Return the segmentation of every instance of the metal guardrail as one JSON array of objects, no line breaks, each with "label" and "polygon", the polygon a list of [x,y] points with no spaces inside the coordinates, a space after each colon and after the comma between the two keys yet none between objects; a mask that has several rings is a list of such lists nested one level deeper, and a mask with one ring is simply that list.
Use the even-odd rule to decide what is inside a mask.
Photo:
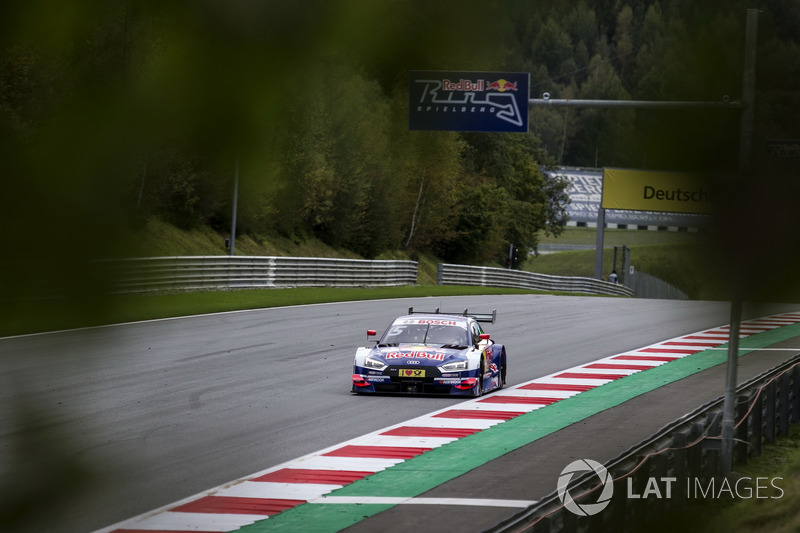
[{"label": "metal guardrail", "polygon": [[[605,465],[610,480],[615,485],[609,506],[593,516],[579,516],[566,509],[556,491],[525,510],[486,531],[490,532],[541,533],[577,533],[614,531],[625,532],[644,531],[656,524],[665,512],[680,512],[689,502],[705,495],[713,487],[721,493],[725,492],[721,452],[721,424],[724,398],[720,397],[666,426],[656,434],[634,446]],[[748,458],[760,456],[763,442],[773,443],[777,436],[789,435],[789,425],[800,422],[800,354],[739,386],[735,430],[734,463],[745,464]],[[571,482],[568,490],[574,501],[580,504],[597,500],[599,491],[603,486],[595,472],[589,472]],[[644,495],[652,480],[673,480],[670,497],[626,498],[631,486],[637,495]],[[739,490],[735,479],[727,485],[731,491]]]},{"label": "metal guardrail", "polygon": [[438,264],[438,285],[473,285],[550,291],[571,292],[604,295],[633,296],[633,290],[624,286],[592,278],[559,276],[540,274],[500,268],[469,266],[449,264]]},{"label": "metal guardrail", "polygon": [[[369,287],[411,285],[417,282],[418,263],[414,261],[341,259],[324,258],[263,256],[173,256],[111,260],[99,262],[111,276],[113,289],[119,292],[143,292],[163,290],[192,290],[242,288],[322,287]],[[438,285],[472,285],[609,295],[632,296],[634,292],[627,287],[589,278],[544,275],[498,268],[443,264],[438,265]]]},{"label": "metal guardrail", "polygon": [[643,272],[635,272],[637,273],[625,275],[624,285],[631,287],[636,298],[664,299],[678,299],[685,300],[689,299],[686,293],[656,277]]},{"label": "metal guardrail", "polygon": [[111,272],[114,289],[121,292],[142,292],[160,290],[185,290],[237,288],[322,287],[394,286],[416,284],[418,263],[414,261],[388,260],[366,260],[292,257],[254,256],[185,256],[181,257],[160,257],[127,259],[104,262]]}]

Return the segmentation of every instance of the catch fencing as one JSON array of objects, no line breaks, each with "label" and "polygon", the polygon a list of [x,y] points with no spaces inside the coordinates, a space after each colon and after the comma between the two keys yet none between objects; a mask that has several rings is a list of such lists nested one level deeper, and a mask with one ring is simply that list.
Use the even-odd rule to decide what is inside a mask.
[{"label": "catch fencing", "polygon": [[[538,533],[637,532],[658,526],[665,513],[680,513],[692,501],[706,497],[712,490],[714,496],[729,492],[738,495],[740,491],[758,490],[754,479],[751,485],[739,486],[737,479],[724,478],[721,451],[721,430],[724,398],[720,397],[676,421],[606,464],[614,495],[603,510],[591,516],[579,516],[565,507],[556,491],[520,513],[488,530],[492,532]],[[734,464],[745,464],[749,457],[760,456],[763,443],[773,443],[777,436],[789,435],[790,425],[800,422],[800,354],[739,386],[735,429]],[[604,487],[595,472],[589,472],[571,482],[568,493],[581,506],[591,506]],[[636,495],[645,494],[652,480],[673,479],[670,498],[647,497],[633,498],[626,497],[629,491]]]},{"label": "catch fencing", "polygon": [[637,273],[627,275],[623,282],[626,286],[630,287],[637,298],[660,299],[676,299],[685,300],[689,299],[688,295],[679,289],[671,285],[656,277],[643,272],[635,272]]},{"label": "catch fencing", "polygon": [[162,290],[189,290],[243,288],[320,287],[372,287],[410,285],[416,283],[418,263],[414,261],[392,260],[370,260],[258,256],[187,256],[183,257],[164,257],[138,258],[104,262],[111,272],[114,289],[120,292],[142,292]]},{"label": "catch fencing", "polygon": [[438,285],[472,285],[536,290],[623,296],[633,296],[633,290],[624,286],[592,278],[559,276],[540,274],[508,269],[447,264],[438,264]]}]

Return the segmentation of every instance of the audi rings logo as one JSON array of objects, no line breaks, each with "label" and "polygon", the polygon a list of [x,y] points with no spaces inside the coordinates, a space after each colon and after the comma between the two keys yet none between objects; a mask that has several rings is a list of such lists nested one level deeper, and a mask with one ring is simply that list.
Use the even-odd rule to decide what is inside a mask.
[{"label": "audi rings logo", "polygon": [[[603,465],[595,461],[588,459],[581,459],[570,463],[562,472],[558,479],[557,490],[558,496],[566,509],[579,516],[591,516],[600,512],[608,505],[613,494],[613,480]],[[567,489],[568,486],[575,474],[592,471],[597,475],[603,485],[603,489],[596,503],[591,503],[577,504]]]}]

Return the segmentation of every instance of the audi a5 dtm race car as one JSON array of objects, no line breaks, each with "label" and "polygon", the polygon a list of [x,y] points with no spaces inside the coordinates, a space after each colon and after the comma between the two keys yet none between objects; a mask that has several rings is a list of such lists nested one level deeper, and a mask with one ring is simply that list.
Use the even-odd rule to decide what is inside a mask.
[{"label": "audi a5 dtm race car", "polygon": [[[469,313],[466,308],[463,313],[417,312],[411,307],[407,315],[396,318],[373,347],[357,348],[352,378],[352,391],[356,393],[394,393],[441,394],[479,396],[485,392],[502,388],[505,383],[507,364],[505,347],[491,339],[482,329],[480,322],[495,322],[496,310],[489,314]],[[377,334],[376,330],[367,330],[368,338]]]}]

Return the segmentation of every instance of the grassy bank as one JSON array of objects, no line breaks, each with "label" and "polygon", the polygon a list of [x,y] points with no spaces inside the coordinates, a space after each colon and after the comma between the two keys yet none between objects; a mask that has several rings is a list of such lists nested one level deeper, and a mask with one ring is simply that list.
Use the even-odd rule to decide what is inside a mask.
[{"label": "grassy bank", "polygon": [[[800,436],[800,424],[791,426],[789,435],[778,439],[774,444],[764,446],[762,455],[757,458],[751,458],[746,465],[734,465],[736,475],[754,480],[761,478],[760,485],[770,490],[761,489],[761,497],[755,498],[755,480],[752,485],[753,497],[747,498],[748,492],[743,486],[740,493],[744,497],[733,499],[701,499],[691,503],[684,509],[660,520],[661,526],[653,526],[652,531],[702,531],[706,533],[788,533],[800,531]],[[781,490],[774,490],[771,485],[772,479]]]},{"label": "grassy bank", "polygon": [[[602,277],[606,280],[614,267],[614,248],[618,247],[617,270],[621,265],[623,245],[630,249],[631,266],[638,272],[644,272],[656,277],[676,287],[694,299],[712,300],[725,299],[729,297],[717,282],[718,278],[708,268],[710,263],[705,255],[708,247],[704,241],[706,236],[696,233],[656,231],[641,231],[606,229],[604,241]],[[544,249],[549,244],[566,244],[592,247],[592,249],[543,253],[535,257],[530,257],[523,267],[525,271],[554,275],[594,277],[595,259],[596,230],[587,228],[567,228],[559,238],[541,236],[541,241]]]}]

